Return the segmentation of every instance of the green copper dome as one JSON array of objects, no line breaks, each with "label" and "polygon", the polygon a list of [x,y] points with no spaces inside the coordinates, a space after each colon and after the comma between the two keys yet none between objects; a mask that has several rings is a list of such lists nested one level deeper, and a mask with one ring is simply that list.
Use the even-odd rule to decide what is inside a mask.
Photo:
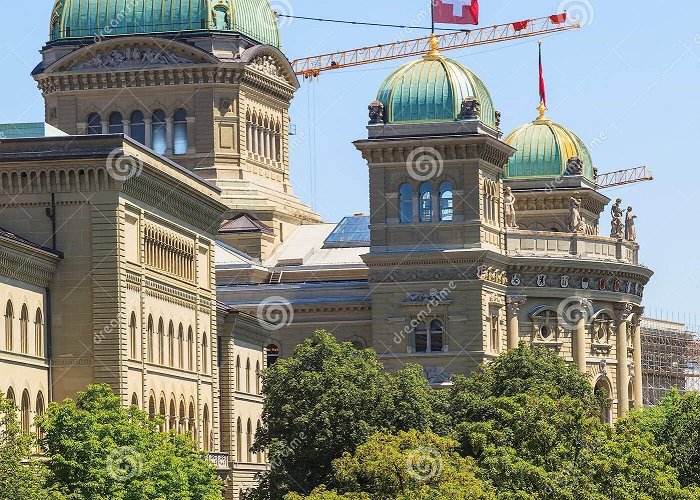
[{"label": "green copper dome", "polygon": [[389,76],[381,86],[376,100],[384,104],[386,122],[390,124],[424,122],[455,121],[460,113],[463,99],[471,97],[479,100],[481,109],[480,116],[483,123],[496,128],[495,109],[490,95],[484,83],[468,69],[456,61],[437,55],[429,55],[423,58],[405,64]]},{"label": "green copper dome", "polygon": [[524,178],[559,177],[565,173],[569,159],[577,157],[583,162],[583,176],[591,180],[595,180],[593,163],[589,150],[580,138],[568,129],[544,117],[544,109],[541,107],[539,118],[518,128],[505,138],[504,142],[518,150],[510,159],[507,165],[506,172],[506,178]]},{"label": "green copper dome", "polygon": [[168,33],[188,31],[206,31],[239,33],[259,43],[280,47],[280,36],[276,16],[267,0],[56,0],[50,23],[50,41],[73,38],[100,38],[114,35]]}]

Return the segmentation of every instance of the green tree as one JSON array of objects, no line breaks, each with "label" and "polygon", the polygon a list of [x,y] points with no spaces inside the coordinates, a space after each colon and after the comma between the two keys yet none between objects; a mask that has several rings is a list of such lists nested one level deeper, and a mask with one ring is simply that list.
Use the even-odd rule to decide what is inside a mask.
[{"label": "green tree", "polygon": [[410,366],[393,376],[385,372],[374,351],[357,349],[348,343],[339,343],[329,332],[319,331],[313,337],[297,347],[292,357],[279,361],[267,370],[263,377],[263,387],[266,397],[263,414],[264,426],[256,441],[256,449],[268,448],[272,469],[263,479],[253,497],[279,499],[290,491],[302,492],[309,491],[321,484],[329,484],[333,478],[332,461],[347,452],[351,453],[377,431],[394,432],[411,429],[426,430],[444,425],[444,419],[439,412],[441,395],[429,387],[420,367]]},{"label": "green tree", "polygon": [[45,471],[40,461],[30,460],[34,447],[34,442],[32,438],[23,434],[17,416],[17,412],[13,402],[0,396],[0,498],[4,500],[44,500],[48,497],[43,489]]},{"label": "green tree", "polygon": [[53,402],[39,422],[46,435],[44,441],[48,457],[49,482],[69,499],[120,500],[186,500],[220,500],[222,485],[213,468],[196,448],[195,444],[186,437],[158,432],[158,426],[163,423],[161,417],[151,422],[145,413],[135,407],[125,408],[107,385],[89,386],[85,392],[79,392],[75,401],[68,399],[60,404]]},{"label": "green tree", "polygon": [[681,484],[688,486],[692,485],[700,487],[700,394],[693,392],[682,395],[675,389],[656,406],[637,411],[631,413],[629,420],[632,427],[642,432],[648,432],[652,434],[658,444],[664,445],[670,453],[672,464],[678,471]]},{"label": "green tree", "polygon": [[[479,478],[479,472],[472,459],[461,457],[456,451],[458,443],[429,432],[425,433],[410,431],[395,435],[375,434],[364,444],[358,447],[354,455],[346,454],[333,462],[337,491],[328,492],[323,485],[306,498],[317,500],[331,500],[335,498],[352,499],[395,499],[399,500],[458,499],[480,500],[494,498],[494,490]],[[296,495],[288,495],[287,500],[304,498]]]}]

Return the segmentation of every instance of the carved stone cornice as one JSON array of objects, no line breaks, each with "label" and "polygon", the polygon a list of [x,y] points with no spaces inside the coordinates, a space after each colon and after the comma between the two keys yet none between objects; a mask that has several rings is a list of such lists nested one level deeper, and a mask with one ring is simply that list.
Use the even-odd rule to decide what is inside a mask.
[{"label": "carved stone cornice", "polygon": [[25,252],[19,249],[10,247],[10,244],[6,245],[0,241],[0,274],[8,278],[44,288],[48,287],[54,276],[56,269],[56,263],[40,257],[29,250]]},{"label": "carved stone cornice", "polygon": [[[482,160],[495,166],[503,166],[510,156],[501,149],[490,143],[484,143],[472,144],[461,142],[459,137],[444,137],[440,141],[454,141],[454,143],[431,143],[430,147],[438,153],[442,161]],[[393,140],[371,140],[355,142],[356,146],[361,150],[363,158],[371,164],[379,164],[394,163],[405,164],[411,157],[417,146],[398,144]]]}]

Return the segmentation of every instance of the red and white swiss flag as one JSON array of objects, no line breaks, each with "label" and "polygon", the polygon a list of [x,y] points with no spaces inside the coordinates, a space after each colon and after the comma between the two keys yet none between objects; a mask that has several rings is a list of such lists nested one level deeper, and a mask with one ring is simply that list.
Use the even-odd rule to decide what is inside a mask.
[{"label": "red and white swiss flag", "polygon": [[469,24],[478,25],[479,9],[478,0],[432,0],[433,4],[433,17],[435,23],[450,24]]}]

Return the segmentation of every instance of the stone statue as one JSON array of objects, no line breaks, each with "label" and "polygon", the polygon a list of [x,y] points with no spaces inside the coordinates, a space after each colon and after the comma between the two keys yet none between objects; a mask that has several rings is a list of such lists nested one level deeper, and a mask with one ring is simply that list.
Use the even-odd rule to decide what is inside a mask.
[{"label": "stone statue", "polygon": [[369,112],[370,124],[380,124],[384,123],[384,115],[385,107],[383,103],[379,101],[374,101],[368,106]]},{"label": "stone statue", "polygon": [[502,115],[500,111],[495,111],[495,121],[496,129],[500,131],[500,127]]},{"label": "stone statue", "polygon": [[570,199],[570,204],[568,222],[568,227],[569,231],[573,233],[577,233],[582,232],[583,228],[583,223],[580,211],[582,201],[579,197],[579,193],[575,192],[573,196]]},{"label": "stone statue", "polygon": [[478,99],[474,97],[464,98],[461,104],[461,110],[458,116],[458,120],[466,120],[479,119],[481,111],[480,108],[480,103]]},{"label": "stone statue", "polygon": [[578,157],[569,158],[564,175],[569,176],[578,176],[583,175],[584,165],[582,160]]},{"label": "stone statue", "polygon": [[623,213],[623,209],[621,207],[622,200],[618,198],[614,204],[611,209],[611,238],[622,239],[624,236]]},{"label": "stone statue", "polygon": [[505,192],[504,200],[505,218],[506,227],[516,229],[518,228],[516,217],[515,200],[516,202],[515,196],[513,195],[511,187],[506,187]]},{"label": "stone statue", "polygon": [[636,235],[635,220],[637,216],[632,214],[632,207],[628,207],[626,212],[625,227],[625,239],[632,242],[636,241]]},{"label": "stone statue", "polygon": [[222,0],[219,0],[219,2],[212,10],[212,15],[214,23],[214,29],[221,30],[226,30],[230,29],[230,16],[228,7],[224,4]]}]

